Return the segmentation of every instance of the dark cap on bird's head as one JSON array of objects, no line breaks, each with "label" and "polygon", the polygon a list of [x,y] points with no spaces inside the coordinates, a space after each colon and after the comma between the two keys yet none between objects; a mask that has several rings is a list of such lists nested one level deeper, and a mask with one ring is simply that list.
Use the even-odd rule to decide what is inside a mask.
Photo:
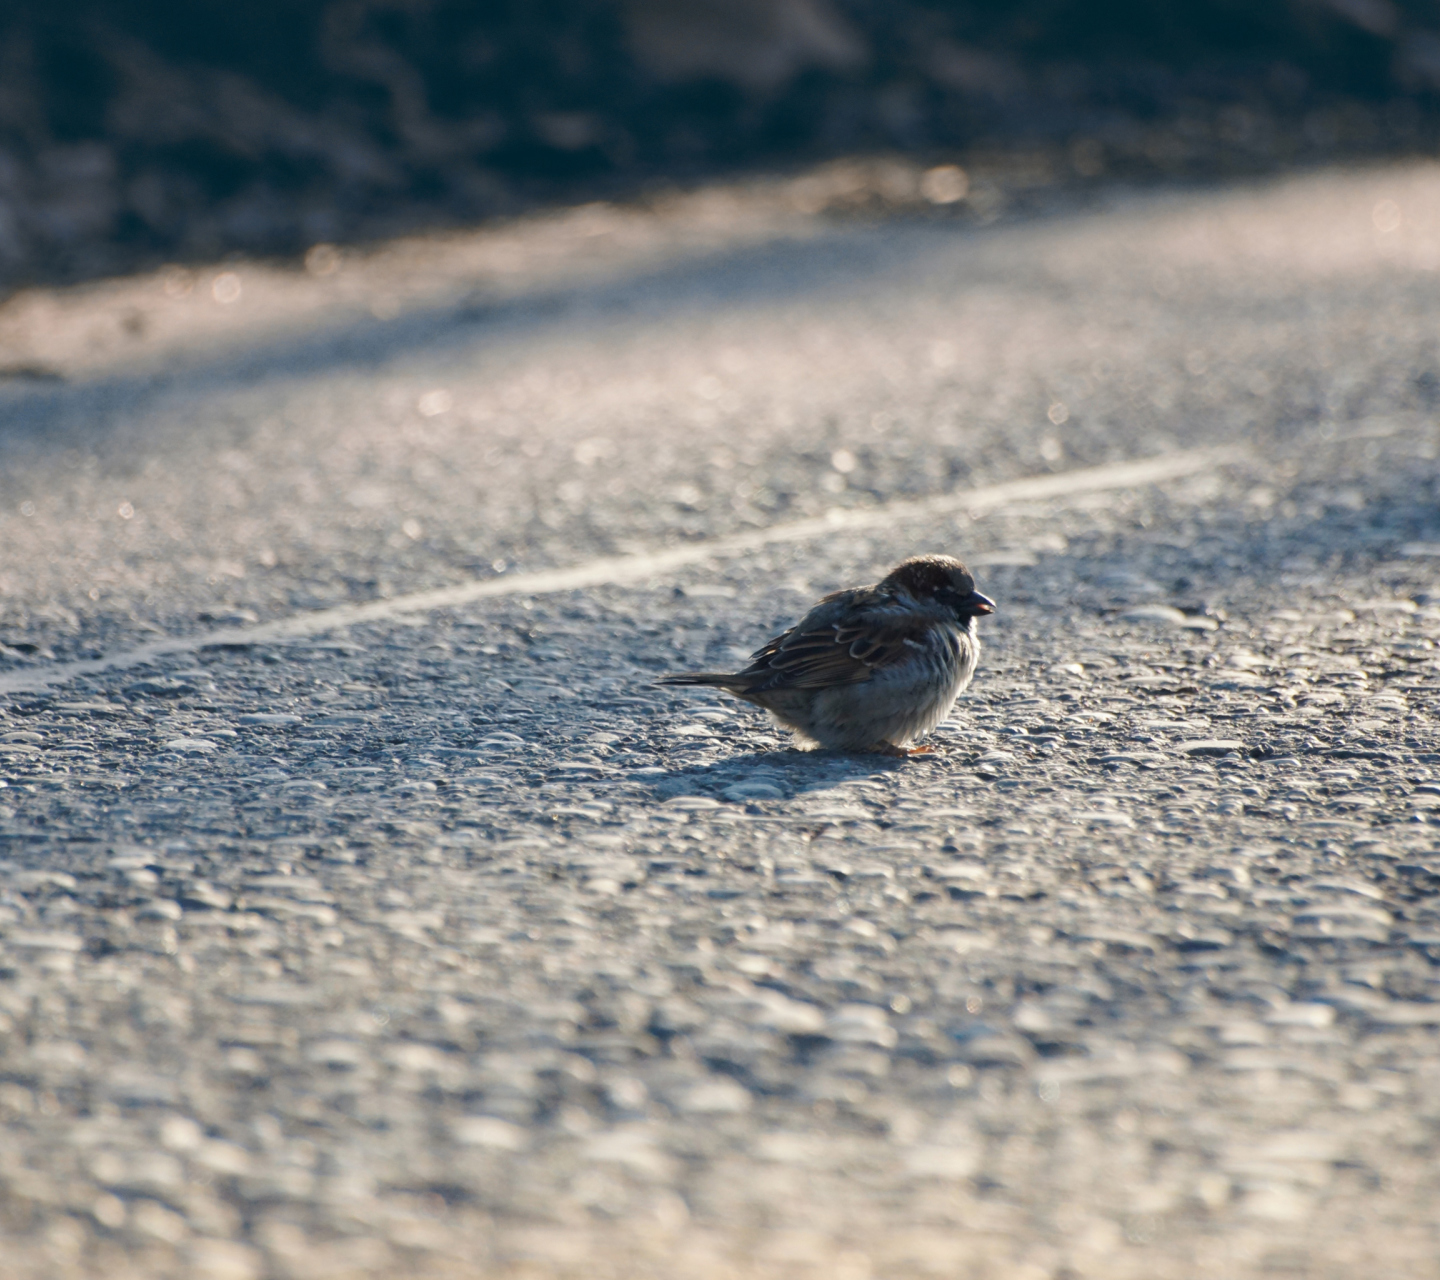
[{"label": "dark cap on bird's head", "polygon": [[963,619],[995,612],[995,603],[976,591],[973,577],[960,560],[944,555],[926,555],[907,559],[890,572],[877,586],[880,591],[904,592],[916,600],[933,599],[954,609],[958,617]]}]

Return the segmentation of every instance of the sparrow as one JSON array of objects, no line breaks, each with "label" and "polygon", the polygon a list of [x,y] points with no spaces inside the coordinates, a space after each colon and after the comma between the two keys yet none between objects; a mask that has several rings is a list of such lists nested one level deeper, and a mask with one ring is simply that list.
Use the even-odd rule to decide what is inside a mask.
[{"label": "sparrow", "polygon": [[932,748],[910,746],[944,720],[975,674],[980,646],[974,619],[995,612],[995,603],[975,590],[973,577],[958,559],[938,554],[907,559],[876,584],[825,595],[799,622],[754,653],[748,666],[740,672],[679,674],[660,679],[662,686],[714,686],[765,709],[807,743],[834,750],[876,752],[897,756],[926,753]]}]

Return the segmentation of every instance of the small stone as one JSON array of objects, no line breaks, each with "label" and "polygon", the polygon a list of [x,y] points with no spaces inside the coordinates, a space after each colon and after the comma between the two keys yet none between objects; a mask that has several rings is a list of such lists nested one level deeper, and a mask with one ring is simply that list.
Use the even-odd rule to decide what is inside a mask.
[{"label": "small stone", "polygon": [[975,1172],[979,1164],[979,1153],[971,1147],[926,1145],[916,1147],[906,1153],[904,1160],[906,1171],[911,1177],[952,1181],[967,1178]]},{"label": "small stone", "polygon": [[681,1088],[670,1096],[671,1104],[686,1114],[738,1114],[748,1111],[752,1104],[751,1096],[738,1082],[727,1077],[719,1076],[706,1078]]},{"label": "small stone", "polygon": [[191,1155],[192,1162],[221,1176],[240,1176],[251,1171],[253,1164],[251,1152],[235,1143],[212,1139],[199,1142]]},{"label": "small stone", "polygon": [[1072,816],[1075,822],[1087,825],[1121,828],[1131,828],[1135,826],[1134,820],[1129,814],[1116,810],[1079,811]]},{"label": "small stone", "polygon": [[230,894],[202,881],[197,881],[186,887],[179,895],[179,901],[182,907],[218,910],[227,910],[234,900]]},{"label": "small stone", "polygon": [[164,744],[165,749],[183,754],[200,755],[211,754],[218,750],[218,744],[210,739],[198,737],[180,737],[168,741]]},{"label": "small stone", "polygon": [[187,1275],[192,1280],[259,1280],[266,1270],[263,1255],[255,1248],[228,1240],[210,1239],[196,1239],[191,1241],[186,1251]]},{"label": "small stone", "polygon": [[522,1127],[497,1117],[476,1115],[463,1117],[453,1123],[451,1127],[452,1138],[461,1145],[481,1147],[506,1151],[522,1151],[528,1143],[528,1135]]},{"label": "small stone", "polygon": [[757,800],[782,799],[786,796],[781,788],[771,783],[757,782],[744,782],[734,784],[724,789],[722,793],[725,798],[734,802],[741,802]]},{"label": "small stone", "polygon": [[1279,1026],[1297,1026],[1318,1029],[1330,1026],[1335,1020],[1335,1009],[1332,1005],[1310,1002],[1299,1002],[1280,1006],[1271,1011],[1264,1019],[1267,1024]]},{"label": "small stone", "polygon": [[140,921],[149,920],[162,920],[171,921],[181,918],[182,910],[180,903],[164,899],[157,899],[146,904],[135,913],[135,919]]},{"label": "small stone", "polygon": [[851,1004],[842,1006],[826,1019],[825,1034],[833,1040],[846,1043],[875,1045],[882,1048],[892,1048],[898,1043],[898,1032],[890,1025],[885,1010],[871,1005]]},{"label": "small stone", "polygon": [[168,1244],[175,1244],[186,1238],[190,1234],[188,1225],[183,1217],[154,1200],[144,1199],[135,1204],[130,1215],[130,1225],[138,1233]]},{"label": "small stone", "polygon": [[826,1025],[824,1012],[816,1006],[788,998],[781,993],[761,988],[756,991],[756,1004],[748,1020],[754,1025],[789,1035],[812,1035],[822,1032]]},{"label": "small stone", "polygon": [[100,1225],[111,1230],[118,1230],[125,1224],[128,1212],[125,1202],[118,1197],[110,1194],[98,1196],[91,1208],[91,1213]]},{"label": "small stone", "polygon": [[59,932],[20,930],[10,931],[5,939],[12,948],[39,951],[77,952],[84,948],[84,940],[79,935]]},{"label": "small stone", "polygon": [[47,870],[17,872],[11,878],[10,883],[17,890],[23,893],[32,893],[48,888],[72,891],[78,886],[75,877],[63,872]]},{"label": "small stone", "polygon": [[1145,622],[1169,626],[1182,626],[1186,620],[1186,615],[1177,608],[1161,605],[1144,605],[1125,610],[1119,616],[1122,621]]}]

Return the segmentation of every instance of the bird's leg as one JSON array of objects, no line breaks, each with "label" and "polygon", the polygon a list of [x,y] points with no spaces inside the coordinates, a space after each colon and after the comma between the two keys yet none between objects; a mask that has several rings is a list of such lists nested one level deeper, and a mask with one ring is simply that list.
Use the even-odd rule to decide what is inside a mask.
[{"label": "bird's leg", "polygon": [[872,752],[895,758],[907,759],[914,756],[935,755],[936,747],[927,744],[914,747],[905,747],[883,741],[871,748]]}]

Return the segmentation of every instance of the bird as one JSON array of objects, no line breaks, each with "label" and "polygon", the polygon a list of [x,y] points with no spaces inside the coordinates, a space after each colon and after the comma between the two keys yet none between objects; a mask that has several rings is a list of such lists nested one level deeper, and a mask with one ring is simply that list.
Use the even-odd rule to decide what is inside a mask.
[{"label": "bird", "polygon": [[913,745],[944,720],[975,674],[980,647],[975,618],[995,612],[996,603],[976,590],[973,577],[961,561],[949,555],[923,555],[906,559],[876,584],[834,592],[818,601],[798,623],[763,645],[742,671],[675,674],[659,679],[661,686],[713,686],[764,709],[808,745],[838,751],[873,752],[900,757],[929,753],[933,748]]}]

